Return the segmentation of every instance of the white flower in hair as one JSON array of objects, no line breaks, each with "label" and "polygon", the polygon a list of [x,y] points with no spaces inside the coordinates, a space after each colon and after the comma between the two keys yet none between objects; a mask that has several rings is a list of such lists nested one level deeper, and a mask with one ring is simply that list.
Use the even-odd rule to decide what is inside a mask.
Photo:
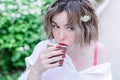
[{"label": "white flower in hair", "polygon": [[88,15],[85,15],[81,17],[81,21],[84,22],[86,22],[90,20],[92,18]]}]

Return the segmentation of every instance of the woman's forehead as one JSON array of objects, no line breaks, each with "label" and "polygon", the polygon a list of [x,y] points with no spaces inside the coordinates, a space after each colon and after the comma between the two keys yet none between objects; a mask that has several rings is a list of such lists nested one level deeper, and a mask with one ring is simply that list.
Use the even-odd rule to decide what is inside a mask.
[{"label": "woman's forehead", "polygon": [[64,10],[63,12],[61,12],[57,14],[54,15],[52,19],[52,22],[57,23],[63,24],[67,24],[68,23],[68,19],[67,14]]},{"label": "woman's forehead", "polygon": [[52,20],[61,19],[59,20],[63,19],[67,19],[67,12],[65,11],[64,11],[54,14]]}]

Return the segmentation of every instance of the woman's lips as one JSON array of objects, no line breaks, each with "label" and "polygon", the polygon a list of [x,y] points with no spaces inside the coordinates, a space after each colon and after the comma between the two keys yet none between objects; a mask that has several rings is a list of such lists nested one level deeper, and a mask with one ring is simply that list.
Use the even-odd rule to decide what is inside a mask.
[{"label": "woman's lips", "polygon": [[61,42],[60,42],[57,44],[64,46],[68,46],[68,44]]}]

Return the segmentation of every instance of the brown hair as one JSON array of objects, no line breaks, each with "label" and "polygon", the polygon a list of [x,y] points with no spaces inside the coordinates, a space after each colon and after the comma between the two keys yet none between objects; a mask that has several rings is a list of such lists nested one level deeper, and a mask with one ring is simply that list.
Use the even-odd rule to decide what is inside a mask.
[{"label": "brown hair", "polygon": [[[89,0],[56,0],[58,1],[54,1],[47,9],[44,17],[45,28],[44,26],[45,30],[45,31],[47,35],[48,39],[52,39],[55,37],[52,34],[51,27],[52,19],[54,15],[63,11],[66,11],[67,13],[68,19],[68,23],[74,28],[77,35],[76,34],[77,38],[76,36],[76,41],[79,41],[82,46],[87,45],[89,45],[92,41],[96,41],[98,38],[98,21],[97,17],[95,13],[95,9],[94,7]],[[91,17],[90,20],[89,20],[86,22],[81,21],[81,17],[85,16],[83,15],[89,15]]]}]

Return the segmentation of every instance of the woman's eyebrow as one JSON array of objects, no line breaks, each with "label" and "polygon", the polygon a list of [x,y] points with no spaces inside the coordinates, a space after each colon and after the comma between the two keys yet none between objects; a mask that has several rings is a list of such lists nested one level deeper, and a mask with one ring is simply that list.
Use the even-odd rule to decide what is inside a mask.
[{"label": "woman's eyebrow", "polygon": [[[52,21],[52,23],[55,23],[53,24],[58,25],[56,22]],[[65,24],[65,26],[70,26],[70,24]]]},{"label": "woman's eyebrow", "polygon": [[56,26],[57,24],[57,23],[53,21],[51,22],[54,23]]}]

